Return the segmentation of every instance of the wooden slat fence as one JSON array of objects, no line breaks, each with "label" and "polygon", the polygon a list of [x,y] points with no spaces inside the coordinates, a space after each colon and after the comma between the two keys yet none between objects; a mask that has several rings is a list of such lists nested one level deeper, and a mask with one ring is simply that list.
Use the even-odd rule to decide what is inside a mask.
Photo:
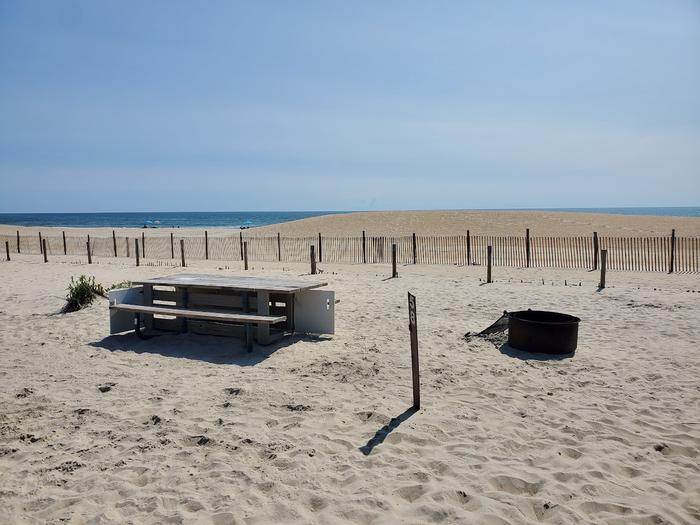
[{"label": "wooden slat fence", "polygon": [[[305,237],[249,236],[239,233],[208,235],[208,243],[203,236],[180,236],[175,231],[172,237],[162,234],[150,236],[145,231],[135,237],[116,236],[117,257],[135,257],[135,239],[138,239],[142,259],[173,260],[177,264],[181,259],[180,240],[184,241],[186,260],[208,259],[219,261],[238,261],[242,259],[241,240],[246,241],[249,261],[308,262],[310,245],[319,253],[319,236]],[[700,269],[700,237],[627,237],[599,236],[599,250],[608,250],[607,268],[613,270],[665,272],[670,271],[671,249],[674,244],[674,272],[698,273]],[[417,264],[436,265],[486,265],[487,247],[492,246],[493,266],[527,267],[526,236],[419,236],[415,238],[415,259]],[[391,244],[397,245],[397,263],[412,264],[414,260],[413,236],[386,237],[382,236],[366,236],[363,252],[363,236],[349,237],[321,237],[322,262],[362,264],[364,252],[368,264],[391,264]],[[567,237],[530,237],[530,268],[552,268],[593,269],[595,263],[593,236],[571,236]],[[113,237],[92,237],[90,239],[91,254],[95,257],[114,257],[114,241]],[[87,234],[65,236],[65,254],[70,255],[86,256]],[[46,242],[48,256],[64,255],[64,237],[52,231],[51,235],[41,235]],[[38,234],[21,234],[19,247],[22,254],[41,254]],[[17,253],[17,235],[0,235],[0,246],[8,241],[11,253]]]}]

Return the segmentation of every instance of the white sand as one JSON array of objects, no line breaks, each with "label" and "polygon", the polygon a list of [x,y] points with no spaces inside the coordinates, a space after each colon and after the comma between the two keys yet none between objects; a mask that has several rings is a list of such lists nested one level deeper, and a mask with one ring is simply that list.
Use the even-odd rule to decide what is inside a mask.
[{"label": "white sand", "polygon": [[[384,281],[390,270],[387,266],[320,266],[339,299],[336,337],[321,341],[299,338],[247,354],[238,340],[190,335],[167,336],[143,342],[131,335],[109,337],[106,300],[79,312],[58,316],[69,277],[88,272],[105,284],[181,270],[162,266],[132,267],[133,261],[98,260],[89,268],[78,259],[57,257],[45,265],[35,256],[17,256],[0,264],[0,512],[2,523],[167,523],[339,523],[580,523],[697,523],[700,518],[700,387],[700,276],[608,272],[608,289],[596,292],[597,274],[578,271],[494,269],[495,283],[481,286],[484,268],[401,266],[399,279]],[[503,353],[486,341],[462,339],[464,333],[485,327],[505,310],[527,307],[551,308],[581,316],[579,347],[574,358],[559,360],[522,359]],[[418,295],[423,409],[399,424],[368,456],[360,451],[376,433],[410,406],[411,398],[406,302],[407,289]],[[302,265],[253,264],[251,275],[296,277],[308,270]],[[226,275],[244,273],[237,265],[221,270],[216,263],[194,262],[186,271]],[[114,383],[108,392],[97,387]]]}]

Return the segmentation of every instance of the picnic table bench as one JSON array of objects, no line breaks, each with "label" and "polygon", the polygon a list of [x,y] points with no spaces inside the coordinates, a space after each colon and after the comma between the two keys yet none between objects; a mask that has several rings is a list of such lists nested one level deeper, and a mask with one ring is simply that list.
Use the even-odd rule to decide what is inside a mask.
[{"label": "picnic table bench", "polygon": [[110,291],[110,333],[117,333],[133,329],[139,337],[148,338],[153,330],[197,333],[215,335],[239,335],[245,339],[246,347],[251,351],[253,338],[260,344],[268,344],[293,332],[334,333],[334,292],[314,290],[328,283],[284,280],[249,277],[187,274],[176,275],[136,281],[133,287]]}]

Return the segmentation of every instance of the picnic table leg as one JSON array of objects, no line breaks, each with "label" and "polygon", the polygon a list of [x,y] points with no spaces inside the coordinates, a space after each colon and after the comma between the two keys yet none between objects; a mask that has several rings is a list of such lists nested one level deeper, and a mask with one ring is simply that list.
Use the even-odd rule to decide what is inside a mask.
[{"label": "picnic table leg", "polygon": [[[257,291],[257,315],[261,315],[266,316],[270,314],[269,301],[269,292],[265,291]],[[269,343],[270,339],[270,328],[268,324],[259,323],[257,326],[257,338],[258,344],[264,345]]]},{"label": "picnic table leg", "polygon": [[[176,306],[182,308],[186,308],[188,305],[188,292],[187,288],[181,287],[177,287],[175,291],[176,302]],[[188,331],[187,323],[187,319],[183,317],[178,317],[179,327],[179,332],[184,333]]]},{"label": "picnic table leg", "polygon": [[[143,291],[144,299],[143,304],[146,306],[153,306],[153,286],[148,284],[143,284]],[[149,332],[153,330],[153,314],[144,314],[144,323],[145,329]]]},{"label": "picnic table leg", "polygon": [[148,334],[148,335],[141,330],[141,317],[139,313],[135,313],[135,333],[139,339],[146,340],[152,339],[158,335],[165,335],[163,334]]},{"label": "picnic table leg", "polygon": [[244,329],[245,327],[245,342],[246,348],[248,352],[252,352],[253,340],[252,335],[252,331],[250,323],[246,323]]},{"label": "picnic table leg", "polygon": [[286,325],[286,329],[291,333],[293,333],[295,329],[294,322],[294,310],[295,294],[288,294],[286,300],[286,305],[285,314],[287,317]]},{"label": "picnic table leg", "polygon": [[135,313],[135,334],[136,334],[138,338],[143,340],[150,339],[150,337],[145,334],[141,331],[141,317],[139,313]]}]

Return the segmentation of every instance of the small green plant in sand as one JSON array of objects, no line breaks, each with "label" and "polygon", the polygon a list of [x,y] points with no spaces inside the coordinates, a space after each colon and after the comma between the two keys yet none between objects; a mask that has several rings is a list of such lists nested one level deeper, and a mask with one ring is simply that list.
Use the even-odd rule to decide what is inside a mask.
[{"label": "small green plant in sand", "polygon": [[118,283],[113,284],[108,288],[106,290],[107,292],[112,290],[126,288],[131,288],[132,284],[132,282],[127,280],[128,281],[122,281]]},{"label": "small green plant in sand", "polygon": [[104,297],[106,293],[103,286],[95,281],[94,276],[90,277],[82,275],[76,280],[71,277],[71,283],[69,284],[68,291],[66,298],[67,303],[62,312],[71,312],[79,310],[92,303],[95,297],[99,295]]}]

